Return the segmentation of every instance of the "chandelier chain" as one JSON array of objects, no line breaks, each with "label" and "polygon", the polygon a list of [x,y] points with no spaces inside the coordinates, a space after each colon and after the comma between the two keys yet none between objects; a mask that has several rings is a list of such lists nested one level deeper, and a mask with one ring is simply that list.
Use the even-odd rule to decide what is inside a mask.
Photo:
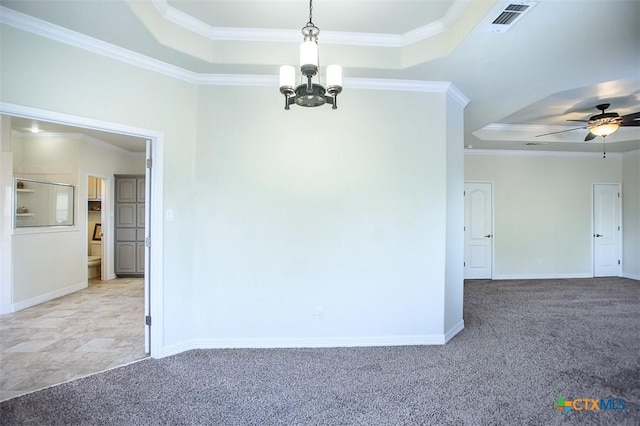
[{"label": "chandelier chain", "polygon": [[309,20],[308,24],[309,24],[313,25],[312,20],[312,12],[313,8],[312,3],[313,0],[310,0],[309,5]]}]

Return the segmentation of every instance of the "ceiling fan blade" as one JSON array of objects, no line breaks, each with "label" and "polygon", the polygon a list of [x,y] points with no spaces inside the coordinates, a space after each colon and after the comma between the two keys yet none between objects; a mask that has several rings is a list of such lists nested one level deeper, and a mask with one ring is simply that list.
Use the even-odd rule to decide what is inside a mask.
[{"label": "ceiling fan blade", "polygon": [[640,126],[640,112],[636,112],[636,113],[629,114],[621,117],[620,125],[623,126]]},{"label": "ceiling fan blade", "polygon": [[586,123],[590,120],[581,120],[573,119],[569,119],[565,121],[578,122],[582,122]]},{"label": "ceiling fan blade", "polygon": [[589,141],[597,137],[596,136],[596,135],[590,132],[589,132],[585,138],[584,141]]},{"label": "ceiling fan blade", "polygon": [[579,127],[571,129],[564,130],[553,132],[537,135],[535,136],[537,137],[546,136],[554,134],[562,133],[576,130],[585,129],[588,127],[584,126],[583,127]]},{"label": "ceiling fan blade", "polygon": [[625,119],[639,119],[640,117],[640,110],[639,112],[631,113],[620,117],[620,118]]}]

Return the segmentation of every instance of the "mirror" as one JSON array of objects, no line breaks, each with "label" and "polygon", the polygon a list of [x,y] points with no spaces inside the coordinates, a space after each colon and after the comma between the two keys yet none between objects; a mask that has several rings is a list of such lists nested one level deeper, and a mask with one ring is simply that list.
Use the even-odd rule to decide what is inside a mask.
[{"label": "mirror", "polygon": [[14,212],[15,218],[14,222],[16,228],[54,226],[74,226],[74,186],[69,184],[48,182],[22,178],[15,178],[15,204]]}]

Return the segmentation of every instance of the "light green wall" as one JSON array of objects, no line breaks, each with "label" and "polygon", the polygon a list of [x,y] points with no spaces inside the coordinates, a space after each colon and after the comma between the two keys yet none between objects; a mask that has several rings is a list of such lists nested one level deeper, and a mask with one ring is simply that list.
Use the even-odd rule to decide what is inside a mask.
[{"label": "light green wall", "polygon": [[640,280],[640,150],[623,155],[622,162],[623,228],[623,274],[628,277]]},{"label": "light green wall", "polygon": [[[194,334],[205,346],[250,345],[247,339],[274,339],[280,345],[325,345],[340,341],[384,344],[423,340],[443,334],[445,269],[447,173],[458,174],[462,183],[462,151],[456,169],[448,170],[445,154],[448,136],[444,127],[447,97],[444,93],[384,92],[385,103],[379,103],[380,92],[351,89],[338,108],[283,110],[276,88],[208,87],[200,90],[200,110],[199,137],[196,158],[197,223],[203,224],[194,243],[194,289],[196,293]],[[461,278],[450,286],[463,287]]]},{"label": "light green wall", "polygon": [[464,137],[464,121],[460,105],[453,102],[448,102],[445,116],[447,133],[446,140],[446,198],[447,202],[446,223],[446,233],[445,288],[444,297],[445,307],[444,330],[448,333],[455,329],[463,326],[460,321],[463,311],[464,287],[457,284],[463,280],[463,269],[460,265],[464,262],[464,245],[457,243],[464,240],[463,226],[464,222],[464,173],[459,172],[464,169],[463,141]]},{"label": "light green wall", "polygon": [[2,25],[0,36],[2,59],[0,63],[0,95],[3,102],[146,129],[150,129],[163,134],[165,163],[164,196],[165,206],[176,209],[176,221],[165,225],[164,236],[168,242],[164,248],[164,258],[168,260],[162,267],[165,285],[163,297],[170,302],[166,304],[164,312],[171,320],[163,331],[164,340],[169,344],[179,342],[189,335],[191,325],[192,245],[188,243],[199,229],[193,225],[194,181],[198,88],[185,82],[104,57]]},{"label": "light green wall", "polygon": [[[12,250],[11,246],[12,230],[13,198],[4,196],[0,198],[0,309],[0,313],[6,313],[11,312],[12,286],[10,285],[12,272]],[[4,194],[11,194],[13,190],[13,160],[11,152],[11,122],[9,117],[0,116],[0,191]]]},{"label": "light green wall", "polygon": [[[462,176],[461,161],[447,157],[446,103],[453,102],[445,93],[359,90],[344,91],[338,111],[327,108],[282,110],[282,98],[275,87],[205,86],[193,85],[3,26],[1,101],[150,130],[163,134],[164,208],[175,210],[175,221],[164,223],[163,308],[164,354],[195,347],[282,345],[437,343],[444,334],[444,285],[460,287],[451,294],[461,295],[462,280],[447,272],[445,247],[463,244],[447,231],[447,200],[447,177]],[[461,116],[462,107],[448,111]],[[461,301],[450,300],[451,306],[461,306]],[[462,317],[450,319],[460,324]]]},{"label": "light green wall", "polygon": [[465,181],[477,180],[492,181],[494,185],[495,226],[494,231],[494,278],[585,276],[592,276],[592,205],[592,183],[622,182],[621,157],[617,155],[610,155],[604,160],[601,155],[590,155],[566,153],[504,153],[466,152],[465,159]]}]

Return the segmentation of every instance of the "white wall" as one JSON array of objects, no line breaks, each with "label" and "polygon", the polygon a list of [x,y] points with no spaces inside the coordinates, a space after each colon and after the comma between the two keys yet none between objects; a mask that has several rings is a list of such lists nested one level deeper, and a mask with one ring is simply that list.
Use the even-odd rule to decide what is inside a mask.
[{"label": "white wall", "polygon": [[592,184],[600,182],[622,182],[621,159],[620,154],[608,154],[606,160],[597,154],[494,152],[466,150],[465,155],[465,181],[477,180],[492,181],[494,185],[495,224],[494,235],[494,278],[522,278],[585,277],[592,276]]},{"label": "white wall", "polygon": [[623,276],[635,279],[640,281],[640,151],[634,151],[623,155],[622,160],[623,229]]}]

